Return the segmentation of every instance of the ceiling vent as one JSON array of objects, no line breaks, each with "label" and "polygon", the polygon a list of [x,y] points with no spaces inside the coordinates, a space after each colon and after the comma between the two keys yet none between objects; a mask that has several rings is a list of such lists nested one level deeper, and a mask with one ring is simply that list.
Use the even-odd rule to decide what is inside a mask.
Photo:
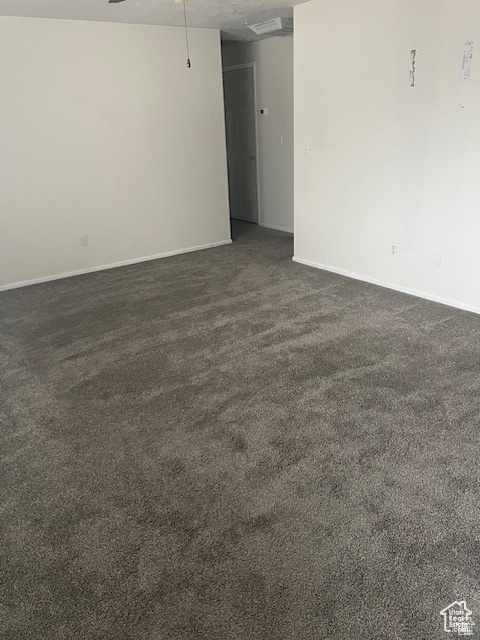
[{"label": "ceiling vent", "polygon": [[257,35],[259,35],[285,36],[293,34],[293,18],[283,18],[280,17],[271,19],[252,25],[248,25],[251,30]]}]

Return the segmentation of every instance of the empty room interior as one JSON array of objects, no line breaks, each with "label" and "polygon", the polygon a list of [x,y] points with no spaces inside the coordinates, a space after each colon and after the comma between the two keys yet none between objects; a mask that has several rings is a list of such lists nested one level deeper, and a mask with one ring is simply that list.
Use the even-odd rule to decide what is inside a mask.
[{"label": "empty room interior", "polygon": [[430,640],[461,636],[479,637],[480,607],[480,3],[469,0],[0,0],[0,638],[7,640]]}]

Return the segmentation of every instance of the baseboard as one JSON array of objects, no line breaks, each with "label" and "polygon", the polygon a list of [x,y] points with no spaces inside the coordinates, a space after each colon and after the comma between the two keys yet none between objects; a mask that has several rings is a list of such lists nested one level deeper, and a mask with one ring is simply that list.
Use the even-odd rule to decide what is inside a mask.
[{"label": "baseboard", "polygon": [[478,314],[480,314],[480,307],[473,306],[459,301],[423,292],[413,289],[396,285],[390,283],[366,276],[350,272],[346,270],[336,268],[323,264],[301,259],[294,256],[292,260],[297,263],[323,270],[354,279],[386,288],[448,306]]},{"label": "baseboard", "polygon": [[258,226],[280,231],[288,233],[293,234],[293,229],[290,229],[282,227],[275,225],[267,224],[269,223],[258,222]]},{"label": "baseboard", "polygon": [[100,271],[126,266],[149,261],[202,250],[229,244],[233,241],[231,240],[222,241],[203,245],[146,256],[139,258],[131,259],[103,265],[76,270],[29,280],[21,281],[4,285],[0,285],[0,292],[4,291],[33,285],[85,274]]}]

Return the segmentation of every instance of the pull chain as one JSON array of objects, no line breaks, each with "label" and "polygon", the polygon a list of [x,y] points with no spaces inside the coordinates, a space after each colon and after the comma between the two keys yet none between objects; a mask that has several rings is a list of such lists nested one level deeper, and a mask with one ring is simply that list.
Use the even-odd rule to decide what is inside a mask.
[{"label": "pull chain", "polygon": [[189,50],[188,29],[187,21],[186,0],[183,0],[184,16],[185,38],[186,43],[187,61],[187,67],[191,69],[191,64]]}]

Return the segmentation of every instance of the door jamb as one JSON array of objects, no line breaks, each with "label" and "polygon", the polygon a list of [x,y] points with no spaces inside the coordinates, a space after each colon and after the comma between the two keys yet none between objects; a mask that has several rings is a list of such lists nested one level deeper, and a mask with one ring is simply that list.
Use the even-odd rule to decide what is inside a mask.
[{"label": "door jamb", "polygon": [[222,81],[223,79],[223,73],[225,72],[248,68],[253,68],[253,83],[254,105],[255,140],[256,175],[257,222],[258,226],[262,226],[260,190],[259,149],[258,117],[257,86],[256,61],[250,62],[222,67]]}]

